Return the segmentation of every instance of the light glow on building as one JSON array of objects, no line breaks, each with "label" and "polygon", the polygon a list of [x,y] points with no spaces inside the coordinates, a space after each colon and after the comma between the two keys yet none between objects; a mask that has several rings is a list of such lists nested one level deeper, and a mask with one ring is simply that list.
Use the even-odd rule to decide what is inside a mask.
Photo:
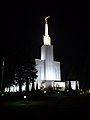
[{"label": "light glow on building", "polygon": [[48,26],[47,19],[51,17],[49,16],[45,18],[45,36],[43,37],[43,41],[44,43],[41,47],[41,61],[40,59],[36,59],[36,68],[38,71],[37,75],[39,76],[37,77],[36,81],[38,84],[38,86],[42,86],[42,84],[45,88],[46,87],[51,85],[52,87],[52,82],[57,81],[61,81],[61,75],[60,66],[60,62],[54,61],[53,49],[53,45],[51,45],[51,39],[48,33]]}]

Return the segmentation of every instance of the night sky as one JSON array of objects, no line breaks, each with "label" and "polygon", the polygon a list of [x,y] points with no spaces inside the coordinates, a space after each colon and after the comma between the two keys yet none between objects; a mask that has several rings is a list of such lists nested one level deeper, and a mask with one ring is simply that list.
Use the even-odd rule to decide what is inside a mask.
[{"label": "night sky", "polygon": [[1,25],[1,29],[0,50],[0,69],[1,71],[2,61],[2,57],[5,57],[5,74],[11,75],[10,74],[15,71],[18,66],[32,59],[32,57],[40,59],[41,49],[41,47],[43,43],[44,27],[45,23],[44,18],[49,15],[50,19],[48,20],[49,30],[49,34],[51,38],[51,42],[54,47],[54,59],[57,61],[61,62],[61,67],[62,81],[64,80],[68,80],[69,78],[73,79],[73,78],[78,80],[85,81],[90,81],[90,76],[89,78],[90,71],[89,69],[90,65],[90,57],[89,53],[90,39],[90,15],[89,10],[88,8],[84,6],[80,6],[69,9],[67,8],[69,7],[60,7],[63,5],[49,4],[46,7],[46,4],[30,4],[29,8],[23,7],[12,7],[3,8],[2,10]]}]

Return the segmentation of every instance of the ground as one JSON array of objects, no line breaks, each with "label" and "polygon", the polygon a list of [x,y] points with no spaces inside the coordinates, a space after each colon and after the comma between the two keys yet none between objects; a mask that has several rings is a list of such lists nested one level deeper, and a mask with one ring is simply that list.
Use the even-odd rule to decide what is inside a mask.
[{"label": "ground", "polygon": [[25,118],[42,119],[53,119],[51,118],[58,119],[79,119],[85,118],[86,120],[89,116],[90,100],[90,95],[66,95],[58,93],[52,94],[48,93],[50,94],[45,94],[40,96],[39,99],[35,99],[39,97],[34,97],[32,100],[32,95],[30,99],[30,95],[27,100],[23,100],[25,99],[22,97],[19,98],[14,96],[15,97],[8,96],[1,98],[0,99],[0,109],[1,115],[3,118],[7,118],[11,119],[16,118]]}]

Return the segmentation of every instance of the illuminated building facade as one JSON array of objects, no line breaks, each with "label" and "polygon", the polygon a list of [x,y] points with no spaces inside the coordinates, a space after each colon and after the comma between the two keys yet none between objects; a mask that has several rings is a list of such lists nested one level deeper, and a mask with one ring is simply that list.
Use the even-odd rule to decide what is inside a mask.
[{"label": "illuminated building facade", "polygon": [[36,83],[38,83],[38,86],[39,88],[43,86],[44,87],[46,87],[50,85],[53,86],[55,85],[55,81],[61,81],[61,75],[60,66],[60,62],[54,61],[53,49],[53,45],[51,45],[51,39],[48,33],[48,25],[47,20],[49,17],[49,16],[45,18],[45,35],[43,37],[43,45],[41,47],[41,59],[36,59],[36,65],[37,65],[36,67],[38,71],[37,76],[38,74],[37,80],[36,78]]}]

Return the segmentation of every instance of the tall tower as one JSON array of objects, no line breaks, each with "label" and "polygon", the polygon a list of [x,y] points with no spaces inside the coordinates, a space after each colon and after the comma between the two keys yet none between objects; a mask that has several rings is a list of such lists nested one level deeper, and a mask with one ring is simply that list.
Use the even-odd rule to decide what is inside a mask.
[{"label": "tall tower", "polygon": [[51,84],[53,82],[54,84],[54,81],[61,81],[60,65],[60,62],[58,62],[54,61],[53,49],[53,45],[51,45],[51,39],[48,33],[48,24],[47,20],[51,17],[49,16],[45,18],[45,35],[43,37],[43,45],[41,47],[41,60],[37,59],[36,60],[36,65],[37,65],[36,67],[38,71],[37,75],[38,75],[36,82],[40,83],[41,86],[42,84],[43,83],[47,83],[47,86]]},{"label": "tall tower", "polygon": [[47,19],[51,17],[49,16],[45,18],[45,36],[43,36],[43,42],[44,44],[41,48],[41,60],[45,60],[44,63],[45,61],[44,75],[44,79],[47,80],[52,80],[54,78],[53,69],[53,46],[51,44],[51,38],[49,37],[48,30],[48,26]]},{"label": "tall tower", "polygon": [[51,41],[50,38],[48,34],[48,26],[47,19],[51,17],[49,16],[45,18],[45,31],[44,42],[43,40],[45,46],[46,45],[51,45]]}]

